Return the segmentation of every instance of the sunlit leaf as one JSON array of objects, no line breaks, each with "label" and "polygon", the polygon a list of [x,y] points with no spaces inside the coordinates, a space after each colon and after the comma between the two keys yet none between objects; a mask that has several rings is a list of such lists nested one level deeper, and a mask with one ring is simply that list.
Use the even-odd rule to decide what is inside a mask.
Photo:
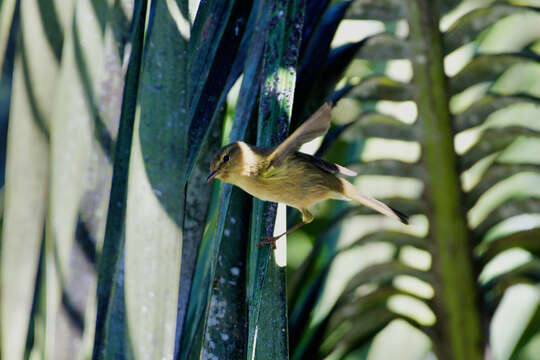
[{"label": "sunlit leaf", "polygon": [[385,0],[381,1],[367,0],[357,0],[352,2],[351,7],[346,16],[349,19],[373,19],[387,21],[397,20],[406,16],[406,8],[404,2],[397,0]]},{"label": "sunlit leaf", "polygon": [[[171,2],[152,3],[152,28],[145,42],[146,49],[140,81],[129,170],[126,217],[125,250],[125,292],[127,327],[134,357],[150,358],[174,357],[178,290],[180,274],[184,201],[186,143],[178,140],[186,138],[188,126],[187,69],[187,58],[183,56],[188,46],[187,40],[179,30],[171,15]],[[170,66],[173,60],[176,66]]]},{"label": "sunlit leaf", "polygon": [[[60,63],[53,55],[44,34],[40,32],[39,9],[35,2],[25,2],[20,9],[22,38],[17,48],[14,66],[10,116],[18,121],[11,121],[8,136],[5,188],[0,256],[2,297],[0,318],[2,322],[0,350],[3,358],[24,358],[27,334],[34,331],[30,327],[32,306],[37,280],[38,265],[42,248],[43,233],[47,203],[47,193],[49,169],[49,118],[54,104],[46,100],[57,85],[57,77]],[[38,42],[31,45],[32,38]],[[10,5],[4,1],[3,6]],[[43,58],[38,61],[38,55]]]}]

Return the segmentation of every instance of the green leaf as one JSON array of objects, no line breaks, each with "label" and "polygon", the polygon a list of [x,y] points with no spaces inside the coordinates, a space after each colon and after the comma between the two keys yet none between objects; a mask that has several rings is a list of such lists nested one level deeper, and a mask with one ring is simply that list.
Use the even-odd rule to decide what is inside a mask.
[{"label": "green leaf", "polygon": [[138,86],[142,57],[145,20],[147,5],[147,1],[141,1],[136,4],[133,15],[133,27],[130,35],[131,51],[129,62],[125,76],[119,127],[114,156],[112,178],[106,228],[98,266],[97,299],[96,321],[93,351],[93,359],[122,357],[127,348],[127,331],[125,325],[124,285],[121,280],[124,274],[124,266],[122,256],[124,250],[125,220],[128,174],[128,167],[131,151],[134,122],[136,109]]},{"label": "green leaf", "polygon": [[540,236],[540,229],[538,228],[531,229],[515,232],[497,239],[487,244],[481,244],[482,249],[480,255],[480,265],[482,268],[490,261],[498,255],[507,250],[513,248],[519,248],[524,249],[538,256],[540,255],[540,245],[538,239]]},{"label": "green leaf", "polygon": [[328,356],[339,359],[368,341],[383,328],[393,320],[400,317],[386,308],[377,308],[361,317],[351,318],[345,323],[340,324],[339,328],[335,329],[333,333],[325,334],[325,341],[320,346],[320,358],[324,358]]},{"label": "green leaf", "polygon": [[382,242],[389,243],[395,245],[399,247],[404,246],[412,246],[424,250],[428,250],[428,244],[425,238],[420,237],[396,231],[380,231],[378,232],[370,233],[360,238],[341,250],[339,251],[346,251],[351,248],[356,246],[360,246],[364,245],[368,243],[378,243]]},{"label": "green leaf", "polygon": [[392,21],[400,19],[406,16],[406,7],[402,1],[398,0],[357,0],[352,2],[352,4],[346,16],[347,19],[372,19],[384,21]]},{"label": "green leaf", "polygon": [[330,47],[332,40],[341,21],[346,11],[350,4],[347,0],[336,3],[325,11],[310,37],[304,40],[305,45],[303,49],[298,72],[298,78],[295,91],[294,109],[302,109],[302,112],[294,111],[291,123],[291,131],[293,131],[299,126],[301,122],[316,110],[324,100],[324,95],[314,97],[312,93],[322,75],[326,73],[324,69],[329,57]]},{"label": "green leaf", "polygon": [[188,43],[185,34],[180,33],[172,14],[178,11],[174,2],[151,3],[152,26],[146,38],[144,59],[139,88],[129,171],[126,218],[125,259],[125,283],[127,327],[134,357],[153,358],[174,357],[174,351],[182,240],[182,224],[184,213],[185,161],[187,154],[186,142],[178,139],[186,139],[189,122],[188,111],[187,56]]},{"label": "green leaf", "polygon": [[482,176],[477,184],[467,193],[465,204],[469,210],[474,206],[481,196],[498,183],[519,173],[524,172],[540,172],[540,166],[533,164],[494,164],[488,168]]},{"label": "green leaf", "polygon": [[[233,203],[233,208],[229,205],[231,201],[231,186],[220,183],[214,187],[213,196],[208,213],[205,230],[200,246],[193,274],[188,306],[183,324],[181,344],[178,350],[180,357],[185,358],[191,357],[198,358],[204,353],[216,351],[221,354],[227,352],[231,349],[225,344],[217,349],[208,345],[212,339],[213,328],[208,326],[208,322],[214,325],[218,320],[212,315],[216,302],[223,304],[220,292],[215,299],[213,293],[216,280],[216,271],[225,271],[219,264],[219,258],[225,258],[229,261],[237,257],[238,250],[231,254],[235,250],[226,246],[227,251],[221,249],[221,245],[225,224],[230,218],[243,219],[248,215],[244,213],[236,213],[241,206],[236,199]],[[260,85],[259,73],[264,45],[264,39],[269,23],[268,7],[272,6],[271,2],[258,2],[253,7],[249,22],[259,24],[258,28],[249,27],[255,33],[246,35],[252,40],[246,42],[248,58],[245,63],[245,70],[229,142],[244,139],[254,105],[255,97],[251,95],[257,91]],[[238,298],[227,299],[225,307],[234,312],[238,305]],[[236,336],[228,335],[232,339],[238,340]],[[211,156],[215,154],[206,154]]]},{"label": "green leaf", "polygon": [[418,141],[419,137],[415,128],[398,120],[392,116],[369,112],[363,114],[351,124],[347,128],[344,133],[344,139],[350,139],[366,137],[375,137],[408,141]]},{"label": "green leaf", "polygon": [[[204,22],[205,29],[200,39],[201,45],[196,43],[200,38],[195,37],[190,40],[191,47],[201,51],[201,55],[191,59],[196,62],[191,64],[194,81],[190,83],[189,91],[192,98],[190,108],[190,123],[188,135],[188,148],[186,176],[189,176],[203,143],[207,137],[209,129],[215,121],[226,100],[226,96],[240,74],[245,58],[245,49],[239,52],[240,45],[247,44],[238,40],[242,38],[244,28],[242,24],[246,23],[251,7],[250,2],[236,1],[231,9],[222,14],[214,8],[224,6],[221,1],[208,1],[203,3],[203,8],[197,13],[196,22]],[[215,33],[209,31],[216,26]],[[226,28],[221,31],[217,31],[222,27]],[[245,38],[249,39],[250,32]]]},{"label": "green leaf", "polygon": [[[59,41],[54,46],[63,45],[61,69],[56,90],[55,107],[51,115],[50,130],[51,151],[50,156],[49,203],[46,226],[44,262],[47,300],[46,305],[46,320],[45,357],[56,357],[59,352],[67,353],[71,356],[89,356],[90,349],[82,347],[70,347],[73,341],[92,343],[91,332],[87,333],[85,339],[80,339],[85,320],[92,324],[95,303],[90,295],[95,290],[94,273],[96,246],[101,246],[105,219],[103,215],[109,201],[112,149],[114,145],[112,130],[117,118],[104,109],[117,109],[121,104],[112,98],[120,94],[122,89],[113,85],[120,74],[120,60],[114,50],[110,57],[111,64],[105,64],[107,47],[106,39],[109,34],[105,32],[103,20],[109,11],[107,4],[81,1],[71,4],[73,13],[68,16],[63,42]],[[98,105],[101,86],[108,87],[107,100]],[[92,280],[85,282],[79,280],[86,275]],[[73,323],[77,324],[74,329],[65,325]],[[84,320],[84,314],[88,310],[89,317]],[[77,298],[85,301],[76,302]],[[112,63],[116,60],[116,68]]]},{"label": "green leaf", "polygon": [[[476,51],[482,53],[508,53],[519,52],[525,49],[532,43],[538,39],[537,25],[540,15],[536,9],[528,9],[528,11],[518,13],[505,17],[481,33],[478,37],[476,43]],[[518,32],[514,30],[518,26],[523,30]]]},{"label": "green leaf", "polygon": [[[49,97],[56,88],[59,63],[55,58],[44,34],[39,31],[41,25],[39,9],[36,2],[24,2],[20,7],[21,29],[20,39],[17,46],[13,74],[10,115],[12,120],[9,125],[4,193],[3,221],[1,239],[0,260],[1,288],[2,298],[0,310],[1,327],[0,332],[0,357],[7,359],[22,359],[25,355],[25,350],[28,334],[34,331],[30,326],[32,305],[34,301],[35,287],[39,280],[37,279],[38,263],[41,254],[47,201],[49,166],[49,127],[50,115],[54,106]],[[3,10],[10,2],[3,2]],[[2,13],[2,17],[9,15],[8,11]],[[2,18],[2,26],[6,24]]]},{"label": "green leaf", "polygon": [[185,317],[181,340],[182,342],[179,349],[179,359],[198,358],[202,355],[206,323],[208,319],[210,307],[211,292],[214,285],[215,274],[218,260],[218,256],[230,202],[230,198],[232,189],[231,185],[215,182],[213,189],[212,198],[207,216],[205,231],[202,238],[191,284],[191,291]]},{"label": "green leaf", "polygon": [[370,100],[381,100],[404,101],[412,99],[411,87],[408,84],[402,83],[384,76],[371,76],[363,81],[358,85],[355,86],[347,95],[347,97],[365,101]]},{"label": "green leaf", "polygon": [[[204,57],[200,60],[209,68],[208,76],[201,78],[198,84],[192,83],[201,87],[202,92],[191,119],[188,135],[188,156],[186,174],[189,178],[186,212],[186,222],[184,229],[183,259],[177,328],[177,345],[176,352],[186,357],[193,350],[195,354],[202,352],[202,337],[206,320],[185,322],[185,320],[197,318],[206,319],[215,267],[208,273],[204,270],[196,270],[202,268],[208,269],[213,264],[211,258],[216,257],[220,245],[196,257],[203,237],[204,220],[208,215],[206,206],[209,200],[211,189],[205,182],[210,163],[221,144],[221,134],[222,124],[218,121],[224,114],[223,108],[229,91],[239,76],[246,60],[246,55],[251,39],[257,12],[255,6],[248,2],[235,2],[229,12],[217,18],[212,3],[208,2],[197,12],[196,23],[214,24],[206,26],[217,26],[216,22],[222,22],[225,27],[222,32],[197,34],[190,39],[192,51],[201,51],[205,48],[216,47],[212,63]],[[210,280],[206,278],[203,282],[207,287],[203,290],[197,287],[192,292],[192,280],[197,273],[211,276]],[[230,191],[223,193],[223,201],[228,204]],[[244,33],[244,25],[251,9],[251,13]],[[194,43],[201,40],[200,48]],[[202,65],[195,63],[200,72]],[[199,342],[197,346],[192,347],[195,340]],[[197,62],[199,57],[192,57],[193,61]],[[212,128],[216,134],[211,135]],[[181,351],[181,347],[189,350]],[[184,331],[189,335],[183,336]]]},{"label": "green leaf", "polygon": [[456,94],[475,84],[482,82],[493,82],[504,72],[512,66],[518,66],[535,63],[535,56],[517,53],[519,54],[506,54],[484,55],[476,57],[449,81],[451,94]]},{"label": "green leaf", "polygon": [[490,6],[483,7],[473,10],[462,16],[455,22],[450,27],[445,34],[444,41],[445,52],[449,53],[470,42],[478,36],[481,32],[501,19],[515,13],[527,11],[519,6],[514,6],[503,4],[494,4]]},{"label": "green leaf", "polygon": [[[463,171],[468,169],[474,165],[475,163],[489,155],[502,151],[519,138],[522,134],[510,132],[505,128],[492,128],[483,132],[479,140],[459,159],[460,165],[460,169]],[[531,132],[531,130],[523,129],[527,132]]]},{"label": "green leaf", "polygon": [[375,61],[397,59],[409,58],[409,50],[406,42],[393,34],[389,33],[381,33],[370,37],[366,38],[364,44],[355,55],[355,58]]},{"label": "green leaf", "polygon": [[308,1],[306,4],[305,17],[302,38],[302,46],[301,55],[310,40],[313,33],[316,29],[330,2],[330,0],[323,0],[321,1]]},{"label": "green leaf", "polygon": [[488,310],[492,310],[496,308],[503,297],[507,289],[517,284],[525,284],[536,285],[540,279],[540,260],[534,258],[526,262],[494,277],[482,285],[482,291],[486,293],[486,295]]},{"label": "green leaf", "polygon": [[492,227],[496,224],[504,220],[517,215],[527,213],[533,213],[540,212],[540,199],[533,197],[521,199],[519,198],[511,198],[505,201],[489,213],[483,221],[474,228],[475,239],[480,239],[479,234],[484,234]]},{"label": "green leaf", "polygon": [[213,289],[204,332],[204,346],[202,358],[209,358],[213,356],[226,359],[245,358],[247,331],[247,324],[245,276],[245,262],[246,248],[249,241],[249,218],[251,203],[248,195],[240,189],[235,187],[232,191],[230,202],[231,204],[227,213],[222,242],[219,251],[219,259],[217,263],[214,280],[211,285]]},{"label": "green leaf", "polygon": [[[18,3],[16,0],[4,0],[0,2],[0,69],[4,69],[5,58],[6,54],[6,50],[8,47],[8,42],[10,41],[12,30],[12,25],[14,22],[14,17]],[[1,73],[0,78],[4,76]]]},{"label": "green leaf", "polygon": [[463,112],[454,116],[454,129],[456,133],[482,124],[489,116],[497,111],[511,106],[515,104],[522,104],[520,103],[535,105],[539,105],[539,100],[532,97],[523,95],[507,96],[501,96],[494,94],[488,94],[475,102]]},{"label": "green leaf", "polygon": [[[246,358],[254,359],[288,359],[287,310],[285,292],[285,272],[275,261],[275,257],[269,246],[259,248],[255,245],[260,240],[262,235],[271,235],[275,216],[275,207],[255,198],[252,213],[251,235],[248,251],[247,266],[248,338]],[[274,26],[267,34],[266,46],[262,71],[264,82],[261,92],[257,137],[257,145],[264,147],[273,146],[285,138],[292,107],[292,99],[296,77],[295,67],[299,50],[305,3],[301,1],[276,1],[271,20]]]},{"label": "green leaf", "polygon": [[[527,357],[521,353],[525,353],[524,349],[531,343],[533,339],[537,338],[540,331],[540,307],[538,301],[538,289],[532,288],[533,292],[536,291],[536,308],[529,313],[529,320],[521,333],[519,338],[512,350],[512,358],[518,358],[518,360],[522,356]],[[530,311],[530,307],[526,309],[521,307],[523,314],[526,310]],[[530,306],[534,308],[534,305]],[[534,356],[533,354],[528,356]],[[526,304],[529,305],[530,303]]]},{"label": "green leaf", "polygon": [[345,294],[351,293],[361,285],[369,283],[384,283],[389,281],[400,275],[406,275],[414,277],[429,283],[433,283],[432,275],[428,272],[416,269],[396,261],[397,262],[392,262],[372,265],[364,269],[353,277],[348,283],[346,289],[342,292]]},{"label": "green leaf", "polygon": [[[363,42],[359,42],[344,45],[330,50],[326,61],[320,71],[314,74],[315,79],[305,79],[305,77],[299,77],[298,82],[297,89],[295,93],[296,98],[294,108],[300,110],[294,110],[291,122],[291,130],[295,129],[307,118],[318,109],[321,103],[327,101],[331,101],[335,103],[342,97],[346,95],[350,89],[348,86],[345,90],[334,93],[334,89],[356,52]],[[313,85],[311,87],[303,85],[304,81]]]},{"label": "green leaf", "polygon": [[[206,81],[212,68],[215,64],[214,60],[223,36],[234,5],[236,1],[221,2],[217,1],[203,1],[199,5],[193,26],[191,30],[189,41],[189,50],[190,78],[188,86],[190,97],[189,109],[194,112],[201,96],[204,86],[202,86]],[[228,56],[227,60],[232,61],[233,57]],[[191,119],[195,116],[191,114]]]},{"label": "green leaf", "polygon": [[356,162],[348,164],[346,166],[361,175],[388,175],[402,177],[408,177],[420,179],[426,179],[425,169],[418,164],[411,164],[396,160],[382,159],[384,160],[376,160],[364,162]]}]

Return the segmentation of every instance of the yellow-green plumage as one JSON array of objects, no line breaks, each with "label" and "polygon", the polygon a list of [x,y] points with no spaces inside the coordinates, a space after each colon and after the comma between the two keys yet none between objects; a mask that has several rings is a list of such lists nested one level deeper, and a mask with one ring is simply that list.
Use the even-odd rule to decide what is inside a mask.
[{"label": "yellow-green plumage", "polygon": [[407,224],[407,216],[377,200],[363,195],[350,183],[337,175],[356,175],[352,171],[335,164],[295,151],[301,144],[322,135],[328,130],[330,119],[330,106],[326,103],[309,119],[288,138],[275,148],[260,148],[249,145],[243,142],[236,142],[228,145],[221,149],[215,157],[211,165],[211,173],[208,179],[218,178],[223,181],[236,185],[257,198],[268,201],[284,203],[301,211],[303,216],[303,222],[289,230],[289,232],[313,220],[313,216],[308,209],[318,202],[328,199],[340,199],[356,201],[373,209],[385,215],[393,217],[402,222]]}]

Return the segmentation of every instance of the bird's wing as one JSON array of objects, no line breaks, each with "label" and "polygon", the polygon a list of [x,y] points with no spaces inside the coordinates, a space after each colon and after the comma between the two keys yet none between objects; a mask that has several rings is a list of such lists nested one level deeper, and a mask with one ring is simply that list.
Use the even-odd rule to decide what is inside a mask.
[{"label": "bird's wing", "polygon": [[298,149],[303,144],[325,134],[328,130],[330,126],[331,114],[330,116],[331,106],[329,103],[325,103],[318,110],[284,141],[273,150],[269,157],[270,163],[273,166],[277,166],[289,155]]},{"label": "bird's wing", "polygon": [[337,164],[332,163],[305,153],[296,152],[296,156],[304,159],[308,162],[316,166],[320,169],[329,173],[334,174],[340,174],[346,176],[355,176],[358,174],[352,170]]}]

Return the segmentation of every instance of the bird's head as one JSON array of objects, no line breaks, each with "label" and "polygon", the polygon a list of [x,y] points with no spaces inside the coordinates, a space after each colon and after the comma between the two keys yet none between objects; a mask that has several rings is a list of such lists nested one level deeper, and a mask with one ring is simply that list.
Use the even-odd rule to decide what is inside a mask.
[{"label": "bird's head", "polygon": [[209,182],[215,178],[228,182],[233,179],[235,175],[243,173],[244,163],[241,146],[244,143],[238,142],[234,142],[220,149],[214,158],[210,166],[210,173],[206,180]]}]

